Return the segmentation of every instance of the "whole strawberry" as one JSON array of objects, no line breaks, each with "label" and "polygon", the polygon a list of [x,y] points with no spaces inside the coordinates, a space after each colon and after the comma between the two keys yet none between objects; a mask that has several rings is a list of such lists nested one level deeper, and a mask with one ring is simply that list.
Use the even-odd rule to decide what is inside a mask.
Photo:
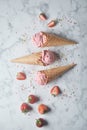
[{"label": "whole strawberry", "polygon": [[42,20],[46,20],[47,18],[45,14],[44,13],[40,13],[39,17],[41,21]]},{"label": "whole strawberry", "polygon": [[54,86],[51,90],[50,92],[53,96],[57,96],[60,92],[60,90],[58,86]]},{"label": "whole strawberry", "polygon": [[38,97],[37,97],[34,95],[29,95],[28,98],[28,102],[32,104],[33,104],[38,101]]},{"label": "whole strawberry", "polygon": [[38,127],[42,127],[44,124],[45,120],[42,118],[40,118],[36,120],[36,126]]},{"label": "whole strawberry", "polygon": [[51,20],[48,24],[48,27],[52,28],[53,27],[56,25],[56,21],[55,20]]},{"label": "whole strawberry", "polygon": [[38,107],[38,112],[41,114],[43,114],[49,111],[48,105],[47,107],[45,104],[40,104]]},{"label": "whole strawberry", "polygon": [[16,78],[18,80],[25,80],[26,78],[26,77],[25,73],[21,72],[18,72]]},{"label": "whole strawberry", "polygon": [[26,113],[31,110],[31,107],[26,103],[22,103],[20,108],[23,113]]}]

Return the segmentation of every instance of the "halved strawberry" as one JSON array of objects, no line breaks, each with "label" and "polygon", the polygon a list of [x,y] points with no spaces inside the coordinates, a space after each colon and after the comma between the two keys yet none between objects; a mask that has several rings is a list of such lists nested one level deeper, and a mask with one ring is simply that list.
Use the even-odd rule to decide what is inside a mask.
[{"label": "halved strawberry", "polygon": [[16,79],[21,80],[25,80],[26,78],[26,77],[25,73],[21,72],[18,72],[16,78]]},{"label": "halved strawberry", "polygon": [[48,28],[49,26],[50,28],[55,26],[56,25],[56,21],[52,20],[47,24]]},{"label": "halved strawberry", "polygon": [[28,102],[32,104],[38,101],[38,97],[37,97],[34,95],[29,95],[28,98]]},{"label": "halved strawberry", "polygon": [[46,20],[47,18],[45,14],[44,13],[40,13],[39,18],[42,20]]},{"label": "halved strawberry", "polygon": [[40,118],[36,120],[36,126],[38,127],[42,127],[44,124],[45,120],[42,118]]},{"label": "halved strawberry", "polygon": [[45,112],[49,111],[49,109],[46,105],[42,104],[41,103],[38,107],[38,111],[40,114],[44,114]]},{"label": "halved strawberry", "polygon": [[53,96],[57,96],[60,92],[60,90],[58,86],[54,86],[51,90],[50,92]]},{"label": "halved strawberry", "polygon": [[26,103],[22,103],[21,107],[20,108],[23,113],[25,113],[31,110],[31,107]]}]

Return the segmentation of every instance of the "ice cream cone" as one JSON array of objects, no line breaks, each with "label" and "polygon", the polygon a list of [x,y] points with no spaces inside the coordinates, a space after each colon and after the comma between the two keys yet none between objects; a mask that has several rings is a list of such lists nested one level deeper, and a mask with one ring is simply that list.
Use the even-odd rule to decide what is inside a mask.
[{"label": "ice cream cone", "polygon": [[77,44],[75,43],[77,42],[70,40],[57,36],[56,35],[43,32],[42,32],[45,37],[46,35],[46,39],[42,47],[56,46],[69,45]]},{"label": "ice cream cone", "polygon": [[73,63],[73,64],[68,65],[54,68],[46,70],[43,70],[39,72],[44,73],[47,79],[47,83],[60,76],[66,72],[67,71],[74,67],[76,64]]},{"label": "ice cream cone", "polygon": [[55,53],[49,50],[43,50],[43,51],[35,53],[33,53],[29,55],[22,57],[20,57],[12,60],[10,61],[20,63],[27,64],[39,65],[43,65],[44,66],[52,64],[56,59],[57,57]]},{"label": "ice cream cone", "polygon": [[25,57],[21,57],[14,59],[12,59],[11,62],[19,63],[26,64],[40,65],[44,65],[44,64],[41,60],[41,52],[37,52],[39,53],[33,53],[29,55],[23,56]]}]

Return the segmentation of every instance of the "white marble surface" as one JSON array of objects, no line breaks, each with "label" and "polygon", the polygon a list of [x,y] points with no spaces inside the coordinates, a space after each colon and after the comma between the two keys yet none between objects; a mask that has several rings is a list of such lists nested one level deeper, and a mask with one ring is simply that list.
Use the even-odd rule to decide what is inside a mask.
[{"label": "white marble surface", "polygon": [[[39,129],[35,125],[35,120],[39,117],[43,117],[48,121],[48,125],[40,129],[43,130],[86,130],[87,128],[87,79],[86,81],[87,73],[87,15],[87,0],[0,0],[0,130],[28,130],[30,129],[35,130]],[[55,47],[50,48],[50,49],[60,54],[60,60],[49,66],[44,68],[44,67],[26,65],[18,64],[14,64],[10,62],[10,59],[41,50],[33,46],[31,38],[34,33],[40,31],[46,31],[55,33],[60,35],[74,40],[80,44],[74,46],[60,47],[55,48]],[[60,78],[49,84],[45,86],[38,86],[34,81],[34,72],[41,69],[49,68],[55,66],[64,65],[73,62],[77,63],[77,66],[73,69]],[[41,100],[36,104],[32,105],[33,111],[26,114],[21,113],[20,108],[21,103],[27,101],[27,96],[32,93],[40,96]],[[52,111],[44,115],[40,115],[37,111],[37,107],[39,103],[43,103],[48,104]],[[50,95],[49,91],[53,85],[59,85],[61,89],[62,93],[61,95],[55,98]],[[28,78],[24,81],[16,81],[16,74],[20,71],[24,71]],[[58,24],[54,28],[50,29],[47,27],[47,23],[52,19],[58,19]],[[48,19],[46,22],[41,22],[38,17],[41,12],[47,13]]]}]

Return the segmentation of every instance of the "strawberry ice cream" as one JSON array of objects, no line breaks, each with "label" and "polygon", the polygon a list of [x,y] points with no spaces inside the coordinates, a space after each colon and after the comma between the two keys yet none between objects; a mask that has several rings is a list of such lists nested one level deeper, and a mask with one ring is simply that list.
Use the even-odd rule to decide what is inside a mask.
[{"label": "strawberry ice cream", "polygon": [[19,63],[28,64],[39,65],[46,66],[51,64],[56,60],[56,56],[55,53],[49,50],[42,50],[44,51],[34,53],[21,57],[11,60],[12,62]]},{"label": "strawberry ice cream", "polygon": [[48,80],[45,74],[45,73],[38,71],[36,75],[35,80],[39,85],[46,85]]},{"label": "strawberry ice cream", "polygon": [[56,58],[56,54],[55,56],[54,52],[48,50],[44,50],[43,52],[42,50],[42,62],[46,65],[52,64],[55,60]]},{"label": "strawberry ice cream", "polygon": [[35,46],[39,47],[43,47],[43,46],[47,40],[46,35],[43,34],[43,32],[38,32],[40,33],[36,33],[33,37],[33,41]]}]

